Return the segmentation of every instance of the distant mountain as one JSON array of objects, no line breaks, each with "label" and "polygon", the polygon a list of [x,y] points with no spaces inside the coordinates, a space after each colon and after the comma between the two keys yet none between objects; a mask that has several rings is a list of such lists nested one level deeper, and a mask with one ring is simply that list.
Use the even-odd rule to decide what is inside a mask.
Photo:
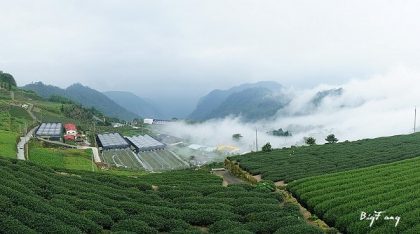
[{"label": "distant mountain", "polygon": [[256,83],[237,86],[227,90],[214,90],[207,95],[201,98],[195,110],[190,114],[189,118],[193,120],[205,120],[215,118],[222,118],[228,116],[240,116],[247,120],[254,120],[271,117],[280,109],[289,103],[290,100],[285,95],[281,93],[282,86],[275,82],[265,81]]},{"label": "distant mountain", "polygon": [[119,91],[106,91],[108,92],[103,92],[105,95],[116,103],[128,110],[136,114],[145,118],[162,118],[162,114],[155,105],[148,101],[139,97],[131,92]]},{"label": "distant mountain", "polygon": [[129,120],[139,117],[135,113],[131,112],[124,108],[119,105],[113,101],[104,94],[98,91],[82,85],[78,83],[72,85],[65,89],[60,88],[55,86],[43,84],[42,82],[36,82],[24,86],[22,88],[27,90],[31,90],[35,92],[40,96],[46,98],[50,97],[52,95],[58,95],[66,97],[73,101],[81,104],[86,107],[93,107],[107,115],[111,117],[114,117],[125,120]]}]

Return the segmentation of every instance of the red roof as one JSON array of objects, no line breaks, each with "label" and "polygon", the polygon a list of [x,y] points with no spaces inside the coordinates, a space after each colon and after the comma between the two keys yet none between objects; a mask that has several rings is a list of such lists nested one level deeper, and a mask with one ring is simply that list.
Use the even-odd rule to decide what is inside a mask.
[{"label": "red roof", "polygon": [[71,123],[68,123],[64,125],[64,128],[67,130],[65,131],[77,130],[76,125]]},{"label": "red roof", "polygon": [[64,135],[64,139],[67,140],[75,140],[75,136],[73,135]]}]

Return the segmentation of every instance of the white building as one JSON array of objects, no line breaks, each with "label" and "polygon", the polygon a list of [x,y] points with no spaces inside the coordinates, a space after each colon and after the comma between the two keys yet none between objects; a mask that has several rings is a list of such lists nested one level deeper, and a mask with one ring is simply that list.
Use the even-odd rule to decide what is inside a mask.
[{"label": "white building", "polygon": [[153,124],[154,119],[144,119],[144,124],[151,124],[149,125]]}]

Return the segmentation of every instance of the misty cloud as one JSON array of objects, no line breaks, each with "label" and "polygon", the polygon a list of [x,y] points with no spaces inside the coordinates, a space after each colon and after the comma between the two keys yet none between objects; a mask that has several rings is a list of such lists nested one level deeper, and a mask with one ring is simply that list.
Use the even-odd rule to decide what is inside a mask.
[{"label": "misty cloud", "polygon": [[[203,145],[214,146],[222,144],[229,144],[241,147],[243,153],[255,149],[255,129],[258,129],[259,147],[268,141],[276,148],[298,144],[303,144],[303,137],[312,136],[316,138],[318,143],[323,143],[326,136],[332,133],[336,135],[340,141],[353,140],[399,134],[407,134],[413,132],[414,106],[420,104],[420,94],[418,84],[420,72],[402,67],[398,67],[389,72],[382,75],[375,75],[368,79],[359,80],[355,79],[338,86],[320,85],[312,89],[294,91],[294,99],[286,109],[290,115],[279,114],[273,121],[263,121],[252,123],[242,123],[239,118],[228,118],[216,120],[210,120],[204,123],[191,125],[180,122],[166,126],[164,130],[175,135]],[[304,112],[302,111],[317,92],[339,87],[343,88],[342,96],[331,96],[324,99],[315,113],[295,116],[292,114]],[[265,132],[281,128],[292,131],[293,137],[277,137],[269,135]],[[239,133],[244,136],[239,142],[232,139],[232,134]]]}]

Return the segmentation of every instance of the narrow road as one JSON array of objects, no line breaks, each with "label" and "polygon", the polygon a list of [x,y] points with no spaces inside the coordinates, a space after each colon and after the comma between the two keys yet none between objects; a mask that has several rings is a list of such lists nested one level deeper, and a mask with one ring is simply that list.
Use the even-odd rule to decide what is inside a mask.
[{"label": "narrow road", "polygon": [[25,155],[25,146],[29,141],[32,137],[35,131],[38,127],[39,126],[36,126],[27,133],[26,136],[22,137],[20,137],[20,140],[18,144],[17,145],[17,159],[22,160],[26,160]]},{"label": "narrow road", "polygon": [[77,149],[91,149],[93,153],[94,161],[96,163],[100,163],[101,161],[100,156],[99,158],[99,153],[98,148],[94,147],[82,146],[78,146]]},{"label": "narrow road", "polygon": [[43,141],[48,143],[62,146],[70,148],[77,148],[77,146],[68,144],[61,142],[57,141],[53,141],[45,139],[38,137],[37,138],[38,140]]},{"label": "narrow road", "polygon": [[33,113],[32,111],[34,106],[33,105],[32,103],[28,103],[29,106],[26,110],[27,112],[31,117],[34,121],[38,121],[36,117]]}]

